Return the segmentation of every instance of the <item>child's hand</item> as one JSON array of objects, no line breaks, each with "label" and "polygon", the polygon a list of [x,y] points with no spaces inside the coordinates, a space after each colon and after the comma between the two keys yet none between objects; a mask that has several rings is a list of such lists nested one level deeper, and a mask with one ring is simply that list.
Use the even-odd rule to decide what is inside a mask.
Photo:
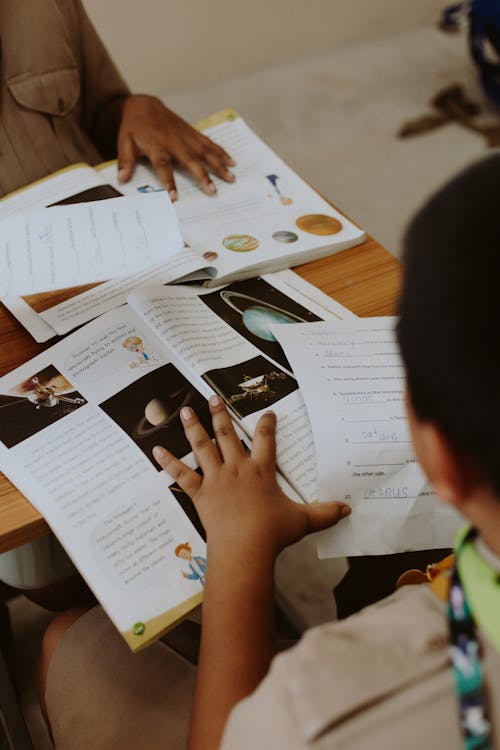
[{"label": "child's hand", "polygon": [[281,549],[309,533],[332,526],[350,513],[350,507],[343,503],[335,502],[307,505],[294,502],[283,493],[276,480],[275,453],[275,415],[270,411],[262,416],[256,427],[251,453],[247,457],[222,400],[216,395],[209,400],[217,446],[213,443],[192,410],[186,406],[180,412],[186,435],[203,472],[203,477],[184,464],[165,449],[157,446],[152,450],[156,460],[192,499],[205,529],[209,547],[223,545],[227,553],[229,548],[277,555]]}]

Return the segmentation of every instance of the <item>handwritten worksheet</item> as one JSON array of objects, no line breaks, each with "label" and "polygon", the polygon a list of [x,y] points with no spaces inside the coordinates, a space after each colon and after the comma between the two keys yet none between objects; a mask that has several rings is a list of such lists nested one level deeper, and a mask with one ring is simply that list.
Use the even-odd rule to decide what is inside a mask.
[{"label": "handwritten worksheet", "polygon": [[142,195],[51,207],[6,219],[1,224],[0,255],[0,296],[43,292],[125,276],[165,261],[183,248],[183,242],[171,202],[165,192],[151,195]]},{"label": "handwritten worksheet", "polygon": [[335,499],[348,501],[354,510],[350,518],[322,536],[318,549],[321,556],[377,554],[451,546],[457,525],[457,517],[439,504],[414,455],[405,408],[405,375],[394,332],[396,318],[382,318],[334,320],[317,323],[273,326],[273,332],[282,345],[298,379],[311,422],[317,461],[317,495],[320,502]]}]

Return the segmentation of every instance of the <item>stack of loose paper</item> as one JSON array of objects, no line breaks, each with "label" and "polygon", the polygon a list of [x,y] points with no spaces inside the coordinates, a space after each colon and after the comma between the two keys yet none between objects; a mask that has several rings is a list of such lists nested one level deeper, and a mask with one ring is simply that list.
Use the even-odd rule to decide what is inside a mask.
[{"label": "stack of loose paper", "polygon": [[0,223],[0,297],[16,294],[32,294],[81,285],[132,274],[165,261],[184,247],[176,216],[169,198],[164,192],[150,195],[140,195],[52,207],[9,218]]},{"label": "stack of loose paper", "polygon": [[451,547],[460,519],[437,499],[414,455],[405,408],[405,375],[394,334],[395,317],[382,318],[333,320],[315,323],[273,326],[273,332],[282,345],[298,380],[311,422],[317,460],[317,492],[319,501],[344,500],[351,504],[353,511],[349,518],[320,536],[318,551],[320,557],[386,554],[411,550]]}]

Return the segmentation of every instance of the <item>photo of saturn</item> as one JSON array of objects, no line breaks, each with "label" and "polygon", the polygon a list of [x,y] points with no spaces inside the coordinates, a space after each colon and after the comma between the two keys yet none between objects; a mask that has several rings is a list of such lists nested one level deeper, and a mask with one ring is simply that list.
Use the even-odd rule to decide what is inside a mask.
[{"label": "photo of saturn", "polygon": [[291,368],[280,345],[276,340],[269,326],[275,324],[284,324],[320,321],[320,318],[259,277],[232,284],[220,290],[199,297],[211,310],[262,352],[291,372]]},{"label": "photo of saturn", "polygon": [[110,398],[100,404],[100,408],[122,428],[150,460],[157,470],[161,470],[152,457],[152,448],[156,445],[163,446],[180,458],[189,453],[191,449],[185,437],[180,418],[181,407],[190,406],[195,410],[200,420],[210,434],[212,434],[211,420],[207,402],[172,364],[167,364],[147,374]]}]

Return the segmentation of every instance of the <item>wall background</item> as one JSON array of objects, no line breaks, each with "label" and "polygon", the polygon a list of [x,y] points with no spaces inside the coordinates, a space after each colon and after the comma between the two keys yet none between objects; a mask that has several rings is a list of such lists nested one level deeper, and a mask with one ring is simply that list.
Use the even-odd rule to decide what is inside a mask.
[{"label": "wall background", "polygon": [[268,65],[329,51],[341,45],[371,37],[391,35],[437,19],[445,0],[251,0],[176,0],[144,0],[128,3],[118,0],[84,0],[85,7],[133,90],[161,94],[167,91],[176,91],[259,69]]}]

